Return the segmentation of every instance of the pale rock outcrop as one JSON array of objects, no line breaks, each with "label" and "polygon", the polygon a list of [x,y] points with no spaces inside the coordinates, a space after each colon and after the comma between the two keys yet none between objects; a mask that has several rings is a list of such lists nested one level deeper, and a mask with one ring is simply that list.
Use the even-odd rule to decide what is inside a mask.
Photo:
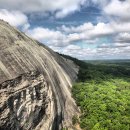
[{"label": "pale rock outcrop", "polygon": [[5,130],[60,130],[66,127],[71,129],[72,123],[72,116],[78,114],[78,110],[76,105],[71,95],[71,89],[72,83],[76,80],[78,71],[78,67],[71,61],[60,56],[44,45],[30,38],[5,22],[0,19],[0,129]]}]

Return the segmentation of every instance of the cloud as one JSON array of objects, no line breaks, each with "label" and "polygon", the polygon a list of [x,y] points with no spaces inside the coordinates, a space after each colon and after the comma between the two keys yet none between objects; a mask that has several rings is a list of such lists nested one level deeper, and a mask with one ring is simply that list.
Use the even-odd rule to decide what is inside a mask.
[{"label": "cloud", "polygon": [[95,25],[89,22],[88,23],[84,23],[83,25],[76,26],[72,26],[68,27],[64,25],[59,28],[58,29],[66,33],[71,35],[73,38],[73,40],[75,36],[75,39],[89,39],[99,37],[110,36],[108,35],[115,34],[125,32],[130,32],[130,23],[126,22],[120,23],[122,22],[117,23],[119,22],[110,21],[112,22],[106,23],[100,22]]},{"label": "cloud", "polygon": [[42,42],[43,43],[45,43],[49,45],[50,46],[52,45],[57,47],[59,46],[63,46],[68,45],[68,40],[66,39],[66,35],[59,31],[52,30],[47,28],[39,27],[37,27],[33,29],[29,29],[26,33],[28,35],[34,38],[35,39],[36,39]]},{"label": "cloud", "polygon": [[0,3],[0,8],[5,8],[11,10],[19,10],[26,13],[40,12],[44,13],[49,12],[54,13],[57,18],[59,18],[64,17],[70,13],[73,13],[75,11],[80,10],[81,5],[85,4],[86,0],[16,0],[18,1],[14,0],[11,0],[11,3],[10,0],[1,0]]},{"label": "cloud", "polygon": [[59,30],[52,30],[47,28],[41,27],[37,27],[33,29],[28,29],[30,30],[26,31],[27,34],[35,39],[36,39],[44,43],[48,43],[46,44],[55,46],[54,45],[58,47],[62,46],[66,46],[73,43],[78,42],[84,41],[88,43],[92,43],[92,44],[97,41],[97,38],[102,37],[106,36],[104,35],[108,35],[112,33],[113,33],[113,31],[109,26],[109,25],[103,23],[99,23],[96,25],[91,24],[93,23],[86,23],[77,27],[73,27],[73,26],[69,28],[70,27],[63,26],[65,27],[65,31],[63,27],[59,28],[57,29]]},{"label": "cloud", "polygon": [[[61,28],[58,28],[60,32],[62,32],[65,36],[66,37],[65,39],[69,42],[63,47],[54,49],[54,46],[53,49],[61,53],[67,54],[71,56],[76,57],[80,59],[117,59],[130,58],[130,43],[128,43],[130,39],[130,33],[129,35],[130,29],[130,24],[126,22],[120,23],[120,21],[117,25],[117,23],[113,21],[109,23],[99,23],[95,25],[89,22],[90,23],[84,23],[83,25],[75,26],[70,26],[68,27],[64,25],[65,26],[61,26]],[[111,35],[111,38],[113,38],[113,42],[112,40],[111,43],[104,43],[101,45],[97,47],[92,48],[88,46],[84,47],[81,47],[81,45],[77,45],[74,43],[78,42],[88,44],[86,41],[93,41],[89,44],[95,45],[93,44],[97,45],[98,41],[100,41],[100,38],[105,38],[110,35]]]},{"label": "cloud", "polygon": [[125,46],[119,47],[119,45],[117,46],[116,44],[115,47],[107,47],[91,48],[82,48],[75,45],[75,47],[74,48],[78,48],[73,50],[73,46],[68,46],[63,49],[60,50],[60,53],[67,54],[74,57],[84,60],[89,59],[87,60],[91,59],[90,60],[94,59],[92,60],[99,59],[124,59],[124,56],[127,60],[128,59],[130,58],[130,46]]},{"label": "cloud", "polygon": [[113,27],[111,27],[111,24],[99,23],[97,25],[93,25],[93,24],[89,22],[87,23],[82,24],[84,25],[80,25],[76,27],[74,26],[66,27],[65,25],[60,28],[58,28],[62,31],[63,31],[68,34],[68,39],[69,37],[70,41],[87,40],[94,38],[100,37],[104,36],[103,37],[106,35],[109,35],[113,33],[114,33]]},{"label": "cloud", "polygon": [[60,26],[62,27],[58,29],[61,29],[61,31],[64,31],[68,33],[81,32],[88,30],[90,30],[94,28],[93,24],[90,22],[86,23],[85,23],[76,27],[74,26],[67,27],[64,25]]},{"label": "cloud", "polygon": [[[122,58],[127,57],[125,58],[130,58],[130,14],[129,16],[130,8],[130,1],[128,0],[70,0],[47,0],[49,1],[41,0],[26,0],[28,1],[22,0],[8,0],[0,0],[0,18],[10,23],[11,25],[22,28],[23,31],[28,35],[38,40],[47,45],[56,51],[82,59],[93,59]],[[85,21],[83,24],[76,26],[67,26],[67,24],[63,24],[64,20],[59,20],[63,26],[51,29],[47,28],[48,24],[46,27],[36,25],[32,27],[29,23],[29,20],[33,19],[36,21],[37,18],[34,16],[41,17],[45,17],[49,18],[51,17],[54,21],[54,18],[63,18],[76,11],[80,11],[82,6],[89,6],[90,4],[100,9],[101,13],[100,15],[104,19],[98,22],[93,24],[90,20],[89,22]],[[72,22],[71,20],[66,22]],[[78,21],[77,23],[74,25],[77,25]],[[105,16],[105,21],[104,18]]]},{"label": "cloud", "polygon": [[65,48],[70,51],[73,50],[75,50],[76,51],[81,49],[82,48],[76,45],[69,45]]},{"label": "cloud", "polygon": [[123,47],[130,47],[130,43],[125,43],[127,42],[122,43],[120,42],[116,42],[118,43],[114,43],[113,46],[114,47],[120,48]]},{"label": "cloud", "polygon": [[0,19],[4,20],[5,21],[6,21],[13,26],[18,27],[23,27],[24,30],[28,28],[29,28],[30,24],[29,26],[28,20],[28,17],[24,14],[19,11],[9,11],[5,9],[0,9]]},{"label": "cloud", "polygon": [[125,33],[127,32],[118,34],[115,40],[118,42],[123,43],[130,43],[130,33]]},{"label": "cloud", "polygon": [[[71,56],[81,59],[94,59],[95,56],[97,51],[95,50],[97,49],[83,48],[82,48],[76,45],[70,45],[66,46],[63,50],[62,48],[61,53],[70,55]],[[76,49],[73,49],[74,48]]]},{"label": "cloud", "polygon": [[49,30],[48,28],[38,27],[31,30],[28,30],[28,34],[32,36],[34,38],[38,40],[46,39],[49,40],[50,38],[55,39],[53,38],[57,39],[61,39],[62,35],[62,33],[58,31]]},{"label": "cloud", "polygon": [[[111,1],[109,0],[89,0],[94,4],[100,6],[100,8],[105,6]],[[90,4],[91,4],[91,3],[90,2]]]},{"label": "cloud", "polygon": [[55,16],[57,17],[55,18],[63,18],[67,16],[70,12],[72,13],[76,11],[76,10],[80,10],[80,6],[78,5],[74,5],[63,9],[62,10],[57,12]]},{"label": "cloud", "polygon": [[72,26],[70,27],[62,26],[61,29],[62,30],[68,33],[72,33],[74,32],[78,34],[81,34],[82,32],[82,36],[84,32],[84,38],[86,39],[90,37],[97,37],[103,35],[103,36],[106,35],[112,34],[114,32],[113,28],[111,24],[103,23],[98,23],[97,25],[93,25],[93,24],[89,22],[87,23],[83,23],[85,24],[76,27]]},{"label": "cloud", "polygon": [[93,25],[93,24],[89,22],[87,23],[82,24],[84,25],[80,25],[76,27],[74,26],[66,27],[65,25],[58,29],[68,34],[68,37],[69,41],[74,41],[87,40],[91,40],[95,38],[95,39],[97,38],[106,36],[114,33],[113,26],[112,28],[111,24],[99,23],[97,25]]},{"label": "cloud", "polygon": [[118,42],[114,42],[116,43],[111,43],[107,44],[109,43],[105,43],[103,44],[98,46],[97,48],[116,48],[129,47],[130,45],[129,43],[127,43],[123,42],[125,43]]},{"label": "cloud", "polygon": [[118,0],[112,0],[109,4],[104,7],[103,10],[107,15],[112,16],[118,17],[120,20],[126,21],[130,21],[130,13],[129,15],[130,9],[130,1],[128,0],[122,0],[124,1]]},{"label": "cloud", "polygon": [[[121,35],[120,35],[117,37],[118,34],[128,33],[130,30],[130,25],[129,23],[119,24],[121,23],[117,24],[115,22],[107,23],[98,23],[97,25],[93,25],[93,24],[89,22],[87,23],[82,24],[84,25],[74,26],[68,26],[70,27],[65,26],[65,25],[58,28],[56,29],[58,30],[54,30],[42,27],[38,27],[31,29],[29,29],[26,33],[30,36],[44,43],[46,43],[50,46],[61,47],[67,46],[71,44],[74,44],[78,42],[82,42],[85,44],[97,44],[97,43],[100,39],[101,38],[105,38],[109,36],[115,40],[115,42],[121,42]],[[129,39],[125,37],[122,41],[126,42],[125,39],[128,40],[130,40]]]},{"label": "cloud", "polygon": [[93,4],[102,10],[102,13],[105,13],[105,15],[110,16],[113,18],[113,17],[120,18],[118,19],[126,21],[128,20],[129,22],[130,16],[129,14],[130,10],[130,0],[88,0],[91,1],[90,4]]}]

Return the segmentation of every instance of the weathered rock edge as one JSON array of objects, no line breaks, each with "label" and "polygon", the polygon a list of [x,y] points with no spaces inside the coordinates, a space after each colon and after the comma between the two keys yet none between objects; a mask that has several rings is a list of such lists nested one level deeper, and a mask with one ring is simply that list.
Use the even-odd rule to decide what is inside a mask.
[{"label": "weathered rock edge", "polygon": [[5,130],[60,130],[66,127],[71,128],[72,124],[72,116],[78,114],[78,110],[76,105],[71,95],[71,89],[72,83],[76,80],[78,71],[78,67],[71,61],[63,58],[44,45],[30,38],[5,22],[0,19],[0,129]]}]

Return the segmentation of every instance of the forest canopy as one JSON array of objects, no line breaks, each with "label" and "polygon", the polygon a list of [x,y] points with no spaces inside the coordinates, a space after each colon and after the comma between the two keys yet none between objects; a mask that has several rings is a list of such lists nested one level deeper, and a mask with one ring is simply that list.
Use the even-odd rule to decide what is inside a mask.
[{"label": "forest canopy", "polygon": [[78,77],[77,83],[73,86],[72,91],[73,96],[75,99],[78,106],[80,107],[81,111],[81,115],[78,120],[76,114],[73,119],[73,123],[79,123],[81,128],[84,130],[130,130],[130,61],[128,60],[123,60],[95,61],[81,61],[75,58],[69,57],[71,56],[61,55],[68,59],[72,60],[80,67]]}]

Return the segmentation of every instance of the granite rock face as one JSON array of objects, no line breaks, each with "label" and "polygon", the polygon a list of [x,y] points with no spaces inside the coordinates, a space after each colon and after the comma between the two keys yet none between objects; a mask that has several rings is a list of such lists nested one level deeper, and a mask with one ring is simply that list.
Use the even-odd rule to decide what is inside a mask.
[{"label": "granite rock face", "polygon": [[78,71],[78,67],[71,61],[63,58],[44,45],[30,38],[5,22],[0,19],[0,129],[3,130],[60,130],[67,127],[71,129],[72,123],[72,117],[77,114],[78,114],[78,110],[76,105],[71,95],[71,89],[72,83],[76,80]]}]

